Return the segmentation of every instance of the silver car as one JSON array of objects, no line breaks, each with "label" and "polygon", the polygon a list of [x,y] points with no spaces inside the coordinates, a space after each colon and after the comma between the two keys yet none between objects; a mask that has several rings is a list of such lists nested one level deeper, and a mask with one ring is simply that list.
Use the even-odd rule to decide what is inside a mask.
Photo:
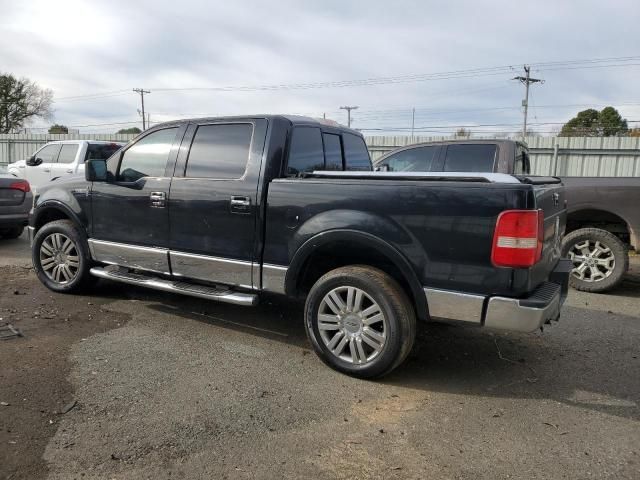
[{"label": "silver car", "polygon": [[22,233],[25,226],[27,225],[29,212],[32,206],[33,199],[29,183],[26,180],[18,178],[8,173],[4,167],[0,167],[0,238],[11,239],[19,237]]}]

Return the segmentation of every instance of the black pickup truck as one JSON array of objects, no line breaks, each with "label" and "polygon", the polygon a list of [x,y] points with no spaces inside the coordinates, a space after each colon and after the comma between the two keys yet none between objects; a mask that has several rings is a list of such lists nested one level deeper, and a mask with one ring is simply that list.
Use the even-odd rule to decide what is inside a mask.
[{"label": "black pickup truck", "polygon": [[342,372],[362,377],[378,377],[396,368],[406,357],[414,343],[416,320],[445,319],[477,326],[527,332],[557,319],[566,294],[569,268],[560,259],[560,241],[565,225],[564,190],[557,178],[518,178],[500,174],[374,173],[365,143],[360,133],[302,117],[259,116],[187,120],[163,124],[146,131],[109,159],[88,161],[84,178],[61,179],[39,190],[30,219],[33,263],[40,281],[55,292],[75,292],[95,277],[240,305],[255,306],[262,291],[306,300],[304,318],[310,342],[324,362]]},{"label": "black pickup truck", "polygon": [[[591,292],[602,292],[612,289],[622,281],[629,265],[628,248],[640,249],[640,177],[562,177],[567,201],[567,220],[566,235],[563,240],[563,256],[571,259],[575,263],[569,283],[576,289]],[[423,171],[434,172],[445,171],[489,172],[519,175],[528,175],[530,171],[529,151],[526,144],[512,140],[473,140],[430,142],[406,146],[392,151],[376,160],[376,170],[415,172]]]}]

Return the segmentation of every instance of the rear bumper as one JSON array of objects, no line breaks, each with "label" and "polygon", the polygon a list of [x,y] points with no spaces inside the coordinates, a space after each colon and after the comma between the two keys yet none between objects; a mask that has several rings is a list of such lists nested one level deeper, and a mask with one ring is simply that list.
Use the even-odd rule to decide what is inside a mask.
[{"label": "rear bumper", "polygon": [[554,320],[559,318],[561,308],[566,298],[568,290],[568,282],[572,264],[570,260],[560,260],[548,282],[542,284],[526,298],[515,298],[496,296],[473,295],[457,292],[433,289],[425,289],[430,316],[438,319],[460,321],[495,329],[523,332],[531,332]]},{"label": "rear bumper", "polygon": [[0,227],[17,226],[26,226],[28,223],[28,213],[16,213],[14,214],[0,214]]}]

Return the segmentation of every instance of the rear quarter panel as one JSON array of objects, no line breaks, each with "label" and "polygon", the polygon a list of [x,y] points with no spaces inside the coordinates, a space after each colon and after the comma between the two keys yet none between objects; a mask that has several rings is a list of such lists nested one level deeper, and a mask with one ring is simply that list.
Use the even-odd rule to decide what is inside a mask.
[{"label": "rear quarter panel", "polygon": [[498,214],[505,209],[527,208],[533,201],[530,186],[518,184],[503,184],[413,181],[298,179],[281,179],[269,183],[265,245],[263,259],[265,263],[288,266],[300,246],[320,233],[337,229],[357,230],[381,238],[407,260],[424,286],[489,294],[513,294],[513,269],[493,267],[490,258],[494,229]]}]

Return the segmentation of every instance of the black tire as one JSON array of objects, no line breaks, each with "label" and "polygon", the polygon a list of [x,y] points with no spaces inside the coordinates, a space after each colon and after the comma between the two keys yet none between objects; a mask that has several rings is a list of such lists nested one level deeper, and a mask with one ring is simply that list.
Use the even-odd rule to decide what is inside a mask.
[{"label": "black tire", "polygon": [[[404,361],[412,349],[416,335],[416,319],[413,306],[403,289],[392,277],[380,270],[367,266],[356,265],[339,268],[329,272],[320,278],[312,287],[305,304],[305,323],[307,335],[315,351],[325,364],[343,373],[360,378],[375,378],[388,374]],[[323,299],[336,289],[352,287],[361,290],[366,296],[362,308],[375,302],[384,317],[383,322],[384,336],[383,345],[377,353],[372,349],[369,353],[357,347],[356,351],[362,351],[366,360],[360,363],[343,359],[332,353],[320,331],[319,324],[320,309],[324,308]],[[340,322],[343,337],[347,337],[346,317]],[[356,338],[367,351],[371,348],[367,342]],[[350,335],[358,337],[365,334],[352,331]],[[346,343],[345,348],[351,351],[352,343]],[[361,324],[360,330],[372,329]],[[350,353],[352,360],[355,353]],[[355,327],[352,322],[349,328]]]},{"label": "black tire", "polygon": [[[573,259],[580,253],[579,245],[594,245],[598,243],[607,250],[603,257],[609,262],[613,256],[613,262],[604,267],[592,265],[594,268],[598,268],[601,272],[606,272],[605,277],[600,277],[598,273],[591,280],[591,273],[584,275],[585,279],[580,279],[577,268],[584,264],[579,256],[574,262],[574,267],[569,280],[570,285],[577,290],[595,293],[604,292],[613,288],[622,282],[629,265],[628,248],[618,237],[607,231],[595,228],[583,228],[573,231],[564,237],[562,245],[562,256]],[[590,266],[584,267],[591,270]]]},{"label": "black tire", "polygon": [[24,226],[16,226],[0,230],[0,236],[5,239],[15,239],[21,236],[24,230]]},{"label": "black tire", "polygon": [[[46,224],[38,230],[34,238],[32,250],[32,260],[34,268],[39,279],[46,287],[53,291],[61,293],[76,293],[84,289],[93,285],[95,277],[91,276],[89,272],[91,265],[91,259],[87,242],[84,234],[71,220],[58,220]],[[53,234],[61,234],[72,242],[75,250],[71,250],[71,253],[78,252],[72,257],[77,257],[77,268],[75,276],[68,281],[56,282],[46,270],[41,263],[46,262],[41,252],[42,244],[46,239],[48,245]]]}]

